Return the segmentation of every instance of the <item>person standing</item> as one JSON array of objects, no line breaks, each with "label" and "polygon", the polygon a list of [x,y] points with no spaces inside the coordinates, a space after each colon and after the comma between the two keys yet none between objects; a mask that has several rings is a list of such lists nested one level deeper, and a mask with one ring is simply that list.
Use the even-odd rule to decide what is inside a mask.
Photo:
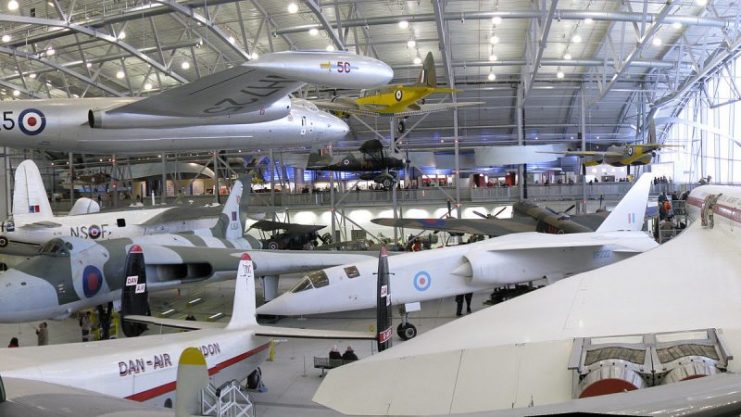
[{"label": "person standing", "polygon": [[37,340],[37,344],[40,346],[48,345],[48,329],[47,324],[46,322],[41,322],[36,330]]},{"label": "person standing", "polygon": [[90,312],[85,312],[80,316],[79,321],[79,326],[81,327],[82,341],[87,343],[90,339],[90,332],[92,328],[91,317]]},{"label": "person standing", "polygon": [[467,308],[467,314],[469,314],[472,312],[471,307],[472,295],[474,294],[469,292],[464,295],[465,300]]},{"label": "person standing", "polygon": [[460,317],[461,315],[462,317],[462,309],[464,297],[464,295],[460,294],[455,296],[456,306],[457,304],[456,311],[456,316]]}]

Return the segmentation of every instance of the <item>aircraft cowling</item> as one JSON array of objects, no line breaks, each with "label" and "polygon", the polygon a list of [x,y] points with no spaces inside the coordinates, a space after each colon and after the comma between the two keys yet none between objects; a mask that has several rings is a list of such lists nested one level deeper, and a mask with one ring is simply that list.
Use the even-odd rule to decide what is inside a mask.
[{"label": "aircraft cowling", "polygon": [[464,256],[465,263],[458,268],[454,273],[468,277],[473,285],[490,285],[494,287],[532,281],[544,278],[562,278],[562,276],[553,276],[554,267],[546,262],[533,261],[532,257],[525,252],[511,251],[500,252],[490,251],[480,251],[474,253],[470,253]]},{"label": "aircraft cowling", "polygon": [[651,163],[655,155],[654,153],[650,153],[642,156],[632,163],[631,165],[647,165]]},{"label": "aircraft cowling", "polygon": [[248,124],[273,121],[286,117],[290,113],[291,107],[291,99],[286,96],[266,108],[251,112],[223,116],[203,117],[185,117],[165,116],[146,114],[109,112],[105,110],[90,110],[87,115],[90,128],[103,129],[157,128],[185,127],[190,126],[238,124]]}]

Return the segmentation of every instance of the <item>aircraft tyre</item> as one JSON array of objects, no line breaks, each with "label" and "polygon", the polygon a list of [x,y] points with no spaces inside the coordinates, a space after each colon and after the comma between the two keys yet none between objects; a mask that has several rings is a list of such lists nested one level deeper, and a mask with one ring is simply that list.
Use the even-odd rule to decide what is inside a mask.
[{"label": "aircraft tyre", "polygon": [[7,237],[3,236],[0,236],[0,247],[6,247],[8,245],[8,241]]},{"label": "aircraft tyre", "polygon": [[417,336],[417,330],[415,326],[410,323],[400,324],[397,327],[397,333],[399,337],[403,340],[409,340]]},{"label": "aircraft tyre", "polygon": [[392,178],[387,177],[383,179],[382,182],[383,187],[390,189],[392,187],[393,183],[393,182]]},{"label": "aircraft tyre", "polygon": [[254,390],[259,388],[262,382],[262,373],[260,368],[258,366],[247,378],[246,385],[248,389]]},{"label": "aircraft tyre", "polygon": [[280,249],[279,244],[278,242],[274,240],[269,240],[266,245],[267,249],[275,250]]},{"label": "aircraft tyre", "polygon": [[405,131],[405,123],[403,120],[399,120],[398,124],[397,125],[397,131],[399,134],[403,134]]}]

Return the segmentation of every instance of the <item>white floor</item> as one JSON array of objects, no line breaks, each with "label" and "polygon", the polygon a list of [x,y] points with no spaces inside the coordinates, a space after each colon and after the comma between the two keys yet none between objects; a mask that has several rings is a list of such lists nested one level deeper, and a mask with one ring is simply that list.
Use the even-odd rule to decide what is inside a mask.
[{"label": "white floor", "polygon": [[[313,356],[326,356],[335,343],[328,340],[282,340],[276,345],[275,360],[266,362],[262,366],[264,382],[268,389],[265,393],[250,394],[256,405],[257,417],[308,416],[335,416],[340,414],[313,403],[311,399],[322,380],[319,370],[313,368]],[[191,312],[199,320],[205,320],[210,316],[221,312],[226,316],[220,321],[227,321],[232,309],[232,293],[234,280],[176,291],[169,291],[153,294],[150,304],[154,315],[171,308],[177,311],[169,317],[181,319]],[[367,331],[371,325],[375,328],[375,309],[354,312],[329,314],[304,318],[286,318],[270,324],[278,326],[344,330]],[[455,301],[451,298],[423,303],[421,311],[410,315],[410,320],[421,333],[455,319]],[[81,332],[76,319],[70,318],[62,321],[48,321],[50,344],[81,342]],[[35,329],[39,322],[16,324],[0,324],[0,343],[7,344],[11,337],[18,337],[21,346],[36,345]],[[353,348],[361,359],[375,353],[374,341],[352,343]],[[488,292],[474,294],[472,306],[475,311],[484,308],[482,302],[488,298]],[[289,276],[281,279],[280,286],[281,292],[293,286],[298,278]],[[202,297],[201,302],[189,306],[188,301]],[[394,344],[404,343],[399,339],[394,338]],[[338,346],[343,352],[347,343]],[[262,291],[258,285],[258,294]]]}]

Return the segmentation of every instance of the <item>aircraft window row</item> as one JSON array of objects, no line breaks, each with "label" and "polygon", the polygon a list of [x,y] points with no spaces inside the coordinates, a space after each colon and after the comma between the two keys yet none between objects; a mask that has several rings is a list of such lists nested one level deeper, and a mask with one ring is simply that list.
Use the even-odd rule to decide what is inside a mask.
[{"label": "aircraft window row", "polygon": [[293,293],[299,292],[314,288],[318,288],[323,287],[329,285],[329,279],[324,271],[316,271],[305,276],[291,291]]},{"label": "aircraft window row", "polygon": [[69,251],[72,250],[72,246],[70,242],[65,242],[60,239],[52,239],[40,247],[39,254],[45,255],[58,256],[69,256]]},{"label": "aircraft window row", "polygon": [[355,266],[344,267],[345,274],[346,272],[347,277],[351,279],[360,276],[359,269]]}]

